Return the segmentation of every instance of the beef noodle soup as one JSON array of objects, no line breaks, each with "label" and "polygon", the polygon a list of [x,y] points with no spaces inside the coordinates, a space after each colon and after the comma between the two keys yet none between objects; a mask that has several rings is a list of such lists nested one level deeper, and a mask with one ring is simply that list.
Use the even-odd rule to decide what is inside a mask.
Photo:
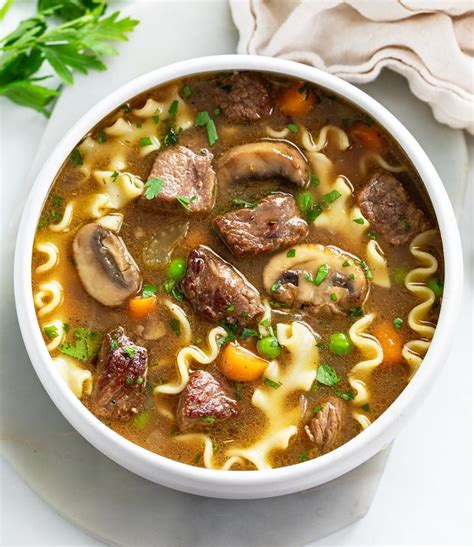
[{"label": "beef noodle soup", "polygon": [[58,174],[42,210],[33,251],[33,293],[39,323],[54,367],[77,397],[102,422],[127,439],[151,451],[183,463],[215,469],[236,470],[266,469],[294,464],[319,457],[345,443],[376,420],[405,388],[429,348],[438,316],[443,286],[443,254],[435,217],[419,177],[395,141],[365,113],[321,87],[277,75],[241,72],[212,74],[177,81],[149,90],[111,113],[78,143]]}]

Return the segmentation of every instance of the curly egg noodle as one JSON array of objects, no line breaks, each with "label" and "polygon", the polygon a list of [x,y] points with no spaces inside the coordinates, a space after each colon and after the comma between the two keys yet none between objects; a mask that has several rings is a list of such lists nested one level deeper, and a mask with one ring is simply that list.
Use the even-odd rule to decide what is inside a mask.
[{"label": "curly egg noodle", "polygon": [[[76,232],[85,222],[93,221],[118,234],[128,221],[125,210],[145,192],[145,177],[133,173],[132,148],[136,156],[144,159],[164,147],[166,126],[171,117],[181,132],[194,127],[196,114],[180,96],[178,84],[171,84],[165,99],[149,96],[138,107],[128,110],[139,123],[134,123],[120,110],[110,117],[99,136],[87,135],[77,147],[81,160],[75,167],[88,191],[72,192],[64,205],[62,217],[38,232],[34,245],[35,263],[34,303],[46,346],[51,355],[51,366],[79,400],[91,394],[94,387],[93,372],[82,362],[59,352],[67,337],[70,304],[75,298],[68,293],[67,277],[71,272],[69,249]],[[285,305],[274,301],[262,297],[263,312],[252,336],[263,338],[275,335],[283,351],[278,357],[270,359],[261,379],[253,390],[249,404],[263,420],[263,426],[253,438],[232,442],[217,455],[212,431],[181,433],[173,437],[173,443],[198,449],[202,464],[209,469],[269,469],[275,466],[274,454],[289,448],[305,425],[301,405],[294,402],[303,394],[309,395],[320,361],[318,329],[303,322],[303,314],[295,313],[291,318]],[[364,262],[370,273],[370,283],[382,291],[392,289],[390,262],[394,257],[384,242],[368,237],[373,228],[357,205],[354,186],[349,177],[340,173],[334,154],[350,153],[351,142],[345,130],[331,123],[312,132],[302,123],[283,126],[262,125],[261,131],[263,139],[290,140],[303,152],[313,176],[311,191],[320,207],[319,214],[309,222],[333,242],[346,241],[353,258]],[[166,368],[171,362],[173,373],[153,386],[153,403],[156,413],[173,425],[176,421],[173,397],[183,393],[193,371],[214,366],[221,356],[223,341],[230,333],[222,326],[213,326],[205,335],[199,330],[206,343],[194,342],[196,319],[188,315],[189,307],[159,293],[155,299],[161,315],[176,325],[174,342],[176,351],[172,358],[163,359]],[[416,265],[405,277],[405,287],[415,304],[405,318],[411,338],[403,344],[402,355],[410,370],[409,379],[416,372],[429,348],[436,327],[428,321],[436,296],[427,283],[438,271],[438,261],[430,251],[438,235],[435,229],[418,234],[409,245],[411,258]],[[364,305],[365,314],[354,320],[347,332],[355,354],[346,376],[354,398],[349,403],[352,417],[363,430],[373,422],[369,408],[373,395],[371,375],[384,361],[383,342],[370,332],[381,318],[378,309],[371,309],[370,298]],[[379,152],[367,150],[355,162],[364,177],[376,166],[392,173],[407,171],[406,166],[389,163]],[[233,125],[222,125],[222,135],[234,140],[237,131]],[[159,331],[145,340],[165,339],[166,328],[161,323]],[[286,254],[285,262],[301,261],[303,256]],[[278,317],[273,330],[272,313]],[[328,194],[336,198],[325,202]]]}]

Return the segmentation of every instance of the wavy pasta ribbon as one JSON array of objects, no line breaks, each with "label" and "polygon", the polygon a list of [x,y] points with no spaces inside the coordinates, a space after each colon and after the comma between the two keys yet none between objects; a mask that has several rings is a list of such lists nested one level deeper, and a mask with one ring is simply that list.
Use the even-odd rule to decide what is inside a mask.
[{"label": "wavy pasta ribbon", "polygon": [[406,168],[402,165],[397,166],[389,164],[379,153],[374,152],[370,152],[362,156],[359,161],[359,169],[363,176],[366,176],[368,171],[368,163],[375,163],[382,168],[387,171],[394,173],[400,173],[406,171]]},{"label": "wavy pasta ribbon", "polygon": [[[383,362],[383,350],[378,340],[367,332],[375,317],[375,313],[370,313],[360,318],[353,324],[349,330],[349,335],[352,342],[360,351],[364,359],[356,364],[351,370],[348,375],[348,379],[349,383],[356,394],[352,404],[359,406],[369,403],[368,379],[375,368]],[[359,409],[354,409],[352,415],[364,428],[371,422]]]},{"label": "wavy pasta ribbon", "polygon": [[391,282],[386,258],[378,242],[374,240],[370,240],[366,248],[366,260],[373,274],[372,283],[385,288],[391,288]]},{"label": "wavy pasta ribbon", "polygon": [[269,363],[264,375],[271,382],[255,389],[251,404],[263,412],[267,419],[267,424],[265,430],[254,443],[247,447],[238,447],[227,450],[226,456],[232,457],[241,457],[251,462],[258,469],[271,469],[270,455],[276,449],[286,449],[292,436],[297,433],[301,417],[300,404],[288,407],[287,402],[289,395],[298,390],[309,391],[315,377],[315,369],[319,361],[319,354],[314,335],[304,323],[294,322],[290,325],[279,323],[276,327],[277,335],[279,342],[289,353],[289,358],[285,360],[285,367],[276,360]]},{"label": "wavy pasta ribbon", "polygon": [[415,295],[421,302],[412,309],[408,316],[408,326],[419,335],[421,339],[408,341],[403,347],[402,354],[410,368],[410,380],[419,367],[429,347],[435,330],[434,326],[425,320],[435,300],[434,292],[426,284],[427,280],[434,275],[438,269],[438,260],[425,249],[437,234],[437,230],[428,230],[416,236],[410,244],[410,252],[417,260],[422,265],[410,271],[405,278],[405,285],[408,291]]},{"label": "wavy pasta ribbon", "polygon": [[154,388],[154,393],[171,394],[178,394],[184,389],[188,382],[189,378],[189,369],[193,360],[203,365],[207,365],[215,361],[219,354],[220,348],[218,342],[220,338],[227,336],[226,330],[221,327],[215,327],[208,333],[208,350],[207,352],[193,345],[182,348],[177,355],[177,364],[179,379],[178,383],[170,383],[159,385]]},{"label": "wavy pasta ribbon", "polygon": [[59,262],[59,251],[57,247],[54,243],[47,241],[49,242],[39,242],[35,244],[35,250],[40,253],[46,255],[46,259],[43,263],[36,267],[35,272],[37,274],[42,274],[47,272],[51,270],[57,266]]},{"label": "wavy pasta ribbon", "polygon": [[168,299],[164,299],[163,303],[170,311],[175,318],[179,322],[180,328],[180,338],[184,345],[189,345],[191,341],[192,335],[191,326],[184,310],[179,306]]},{"label": "wavy pasta ribbon", "polygon": [[92,391],[93,383],[92,375],[90,371],[81,367],[77,361],[71,358],[63,356],[64,357],[53,358],[52,361],[53,366],[64,380],[76,397],[82,398],[84,394],[90,395]]},{"label": "wavy pasta ribbon", "polygon": [[37,309],[37,314],[39,318],[44,317],[56,309],[62,304],[63,298],[63,289],[61,284],[56,279],[39,285],[39,289],[34,296],[34,302]]}]

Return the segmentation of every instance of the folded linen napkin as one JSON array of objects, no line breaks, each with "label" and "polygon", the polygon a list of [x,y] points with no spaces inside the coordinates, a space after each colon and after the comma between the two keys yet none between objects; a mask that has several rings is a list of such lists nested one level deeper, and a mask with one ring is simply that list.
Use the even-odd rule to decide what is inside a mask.
[{"label": "folded linen napkin", "polygon": [[382,68],[387,67],[407,77],[412,93],[430,105],[437,120],[455,128],[463,128],[474,134],[474,13],[472,0],[230,0],[233,19],[240,33],[238,52],[286,58],[315,66],[354,83],[363,83],[376,79]]}]

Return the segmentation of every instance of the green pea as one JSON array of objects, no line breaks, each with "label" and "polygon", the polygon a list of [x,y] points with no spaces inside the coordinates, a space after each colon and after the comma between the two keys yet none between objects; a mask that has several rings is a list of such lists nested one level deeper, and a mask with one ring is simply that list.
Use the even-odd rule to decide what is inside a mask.
[{"label": "green pea", "polygon": [[427,280],[426,284],[433,292],[436,298],[440,298],[442,295],[444,286],[442,281],[437,278],[432,278],[428,280]]},{"label": "green pea", "polygon": [[301,211],[306,212],[312,209],[312,208],[314,204],[314,199],[311,193],[307,191],[303,192],[300,192],[297,196],[297,204]]},{"label": "green pea", "polygon": [[273,336],[267,336],[260,339],[257,343],[257,349],[260,354],[264,357],[270,358],[272,359],[278,357],[281,353],[281,348],[279,344],[277,339]]},{"label": "green pea", "polygon": [[168,277],[176,281],[181,280],[184,276],[186,272],[186,262],[184,258],[177,258],[172,260],[167,269],[167,273]]},{"label": "green pea", "polygon": [[332,352],[338,355],[346,355],[351,352],[352,348],[352,343],[349,337],[345,334],[341,332],[336,332],[331,334],[329,347]]}]

